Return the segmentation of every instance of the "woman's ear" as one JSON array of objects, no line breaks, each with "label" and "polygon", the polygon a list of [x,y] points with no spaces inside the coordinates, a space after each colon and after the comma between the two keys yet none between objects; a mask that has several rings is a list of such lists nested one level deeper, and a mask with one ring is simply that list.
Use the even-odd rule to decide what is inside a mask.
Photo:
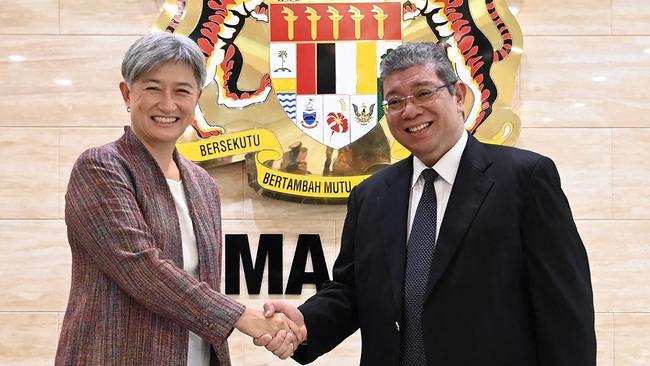
[{"label": "woman's ear", "polygon": [[124,101],[127,107],[129,107],[130,103],[130,90],[126,82],[123,81],[119,83],[119,88],[122,95]]}]

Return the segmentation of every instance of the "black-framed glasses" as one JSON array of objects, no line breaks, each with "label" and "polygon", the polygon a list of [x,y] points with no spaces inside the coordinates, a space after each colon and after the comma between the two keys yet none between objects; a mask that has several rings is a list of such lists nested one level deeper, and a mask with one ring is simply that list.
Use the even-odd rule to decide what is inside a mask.
[{"label": "black-framed glasses", "polygon": [[413,103],[419,106],[436,98],[443,89],[455,84],[458,81],[456,80],[434,88],[423,88],[416,94],[407,96],[391,98],[382,102],[382,105],[386,113],[397,113],[403,111],[406,105],[408,99],[412,99]]}]

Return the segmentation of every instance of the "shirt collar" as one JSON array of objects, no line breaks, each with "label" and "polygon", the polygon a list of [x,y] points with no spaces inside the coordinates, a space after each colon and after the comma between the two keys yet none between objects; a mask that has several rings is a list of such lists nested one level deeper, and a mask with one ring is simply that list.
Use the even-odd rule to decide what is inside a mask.
[{"label": "shirt collar", "polygon": [[[463,152],[467,143],[468,138],[467,136],[467,132],[463,132],[454,146],[437,161],[432,167],[442,179],[446,181],[449,185],[453,186]],[[411,189],[416,184],[423,170],[429,168],[417,157],[413,156],[413,172],[411,184]]]}]

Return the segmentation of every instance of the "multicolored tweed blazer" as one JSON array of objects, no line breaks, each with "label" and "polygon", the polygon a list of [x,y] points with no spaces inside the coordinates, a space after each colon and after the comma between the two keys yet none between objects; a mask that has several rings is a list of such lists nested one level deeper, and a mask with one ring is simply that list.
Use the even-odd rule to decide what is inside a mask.
[{"label": "multicolored tweed blazer", "polygon": [[221,225],[220,202],[216,184],[206,172],[174,151],[174,158],[179,167],[196,236],[199,256],[199,281],[184,271],[180,229],[174,203],[164,175],[154,159],[129,128],[116,142],[85,151],[78,159],[72,171],[66,195],[65,218],[72,255],[72,275],[70,296],[62,327],[55,365],[133,365],[144,366],[185,365],[187,361],[188,330],[193,331],[212,344],[221,366],[231,365],[226,340],[245,307],[219,292],[221,260]]}]

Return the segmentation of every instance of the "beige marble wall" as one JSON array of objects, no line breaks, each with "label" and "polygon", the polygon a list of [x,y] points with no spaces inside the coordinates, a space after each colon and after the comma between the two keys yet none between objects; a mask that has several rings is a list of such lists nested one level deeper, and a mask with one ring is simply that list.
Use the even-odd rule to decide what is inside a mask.
[{"label": "beige marble wall", "polygon": [[[648,0],[509,0],[524,32],[524,52],[515,100],[524,127],[518,145],[544,153],[555,160],[590,258],[595,298],[599,366],[650,365],[650,175],[650,7]],[[51,365],[69,287],[70,259],[63,221],[63,199],[70,169],[77,155],[86,148],[114,140],[127,120],[117,88],[121,56],[131,42],[153,25],[163,0],[82,1],[78,0],[29,0],[4,3],[0,18],[0,78],[3,82],[0,96],[0,220],[0,365]],[[330,269],[338,249],[345,206],[306,206],[259,197],[246,184],[243,163],[209,170],[221,187],[225,233],[248,233],[254,243],[259,233],[284,233],[285,253],[291,253],[300,231],[320,234]],[[236,331],[230,339],[234,365],[269,365],[296,364],[273,359]],[[360,354],[358,333],[335,351],[317,361],[316,365],[355,364]],[[266,295],[240,295],[241,300],[252,306],[261,306]],[[294,296],[289,299],[299,304],[301,297]],[[292,223],[301,220],[300,230]],[[314,291],[308,288],[302,298]]]}]

